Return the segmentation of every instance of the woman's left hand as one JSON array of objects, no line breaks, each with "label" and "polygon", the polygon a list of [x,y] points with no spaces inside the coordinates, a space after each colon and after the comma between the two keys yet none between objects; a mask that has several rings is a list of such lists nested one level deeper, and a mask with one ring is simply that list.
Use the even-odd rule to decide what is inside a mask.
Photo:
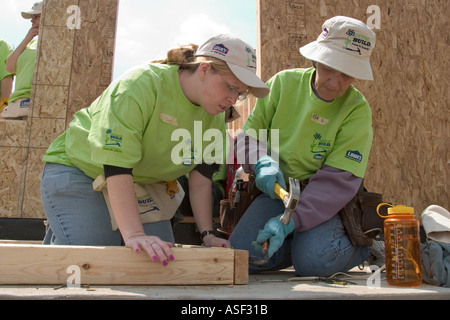
[{"label": "woman's left hand", "polygon": [[231,245],[229,241],[225,239],[219,238],[211,234],[209,234],[203,238],[203,241],[206,247],[218,247],[231,248]]}]

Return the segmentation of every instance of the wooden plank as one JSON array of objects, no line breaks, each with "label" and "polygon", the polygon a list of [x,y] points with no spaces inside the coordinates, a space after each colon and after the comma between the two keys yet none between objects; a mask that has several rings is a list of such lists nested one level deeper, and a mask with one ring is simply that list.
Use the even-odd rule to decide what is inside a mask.
[{"label": "wooden plank", "polygon": [[[0,285],[62,285],[67,283],[68,279],[78,273],[79,277],[76,283],[80,285],[221,285],[242,284],[249,283],[244,274],[248,274],[248,258],[244,259],[245,253],[236,250],[223,248],[173,248],[172,250],[175,260],[170,262],[166,267],[154,262],[144,253],[138,254],[133,253],[129,248],[121,247],[54,246],[35,245],[25,244],[0,244]],[[235,259],[237,253],[239,258]]]},{"label": "wooden plank", "polygon": [[248,263],[249,258],[248,251],[240,250],[235,250],[234,252],[235,254],[234,259],[235,257],[234,264],[234,284],[239,285],[248,284],[249,280]]}]

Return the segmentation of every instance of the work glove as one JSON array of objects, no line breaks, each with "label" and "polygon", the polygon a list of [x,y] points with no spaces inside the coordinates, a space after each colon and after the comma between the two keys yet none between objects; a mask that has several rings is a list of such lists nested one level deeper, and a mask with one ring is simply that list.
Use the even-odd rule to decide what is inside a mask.
[{"label": "work glove", "polygon": [[275,183],[277,183],[284,189],[286,189],[286,184],[282,173],[279,167],[277,162],[267,155],[263,157],[258,160],[255,166],[255,183],[258,189],[267,194],[273,199],[277,198],[274,191],[275,187]]},{"label": "work glove", "polygon": [[294,228],[294,222],[291,217],[287,226],[280,222],[281,214],[278,217],[270,219],[266,224],[263,230],[259,231],[256,241],[252,242],[252,244],[256,251],[262,252],[262,247],[263,243],[267,241],[269,242],[268,251],[268,258],[270,258],[282,245],[285,239],[289,234],[293,232]]}]

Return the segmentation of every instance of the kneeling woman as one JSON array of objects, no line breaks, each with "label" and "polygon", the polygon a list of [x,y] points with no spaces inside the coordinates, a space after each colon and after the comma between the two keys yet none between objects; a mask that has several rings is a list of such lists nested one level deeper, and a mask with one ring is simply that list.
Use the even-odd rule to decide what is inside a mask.
[{"label": "kneeling woman", "polygon": [[[239,38],[227,35],[220,35],[210,39],[200,47],[191,46],[170,50],[166,60],[153,63],[132,70],[113,83],[88,107],[77,112],[68,129],[51,144],[43,159],[46,163],[42,176],[41,189],[42,200],[49,227],[43,243],[65,245],[119,245],[123,244],[137,252],[143,250],[154,260],[166,265],[173,258],[171,250],[174,240],[170,221],[166,220],[145,224],[140,219],[134,184],[144,185],[173,180],[189,173],[191,203],[199,231],[206,234],[203,240],[207,246],[230,246],[228,242],[208,233],[212,228],[211,205],[211,177],[218,165],[195,164],[198,161],[185,161],[181,164],[176,164],[171,157],[173,149],[180,142],[171,140],[173,131],[179,128],[187,130],[194,137],[194,124],[200,122],[203,132],[212,128],[218,129],[225,133],[225,111],[248,93],[263,98],[270,90],[256,75],[256,58],[251,47]],[[105,175],[109,202],[107,206],[103,193],[94,191],[92,186],[94,178]],[[192,157],[197,159],[203,155],[203,150],[192,149]],[[118,230],[113,230],[108,206],[118,226]]]}]

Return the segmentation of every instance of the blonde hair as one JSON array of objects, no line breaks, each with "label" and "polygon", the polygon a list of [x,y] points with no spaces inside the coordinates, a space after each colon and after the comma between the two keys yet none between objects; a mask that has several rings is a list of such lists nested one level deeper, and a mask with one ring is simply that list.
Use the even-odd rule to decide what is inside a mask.
[{"label": "blonde hair", "polygon": [[172,49],[167,52],[167,57],[163,60],[156,60],[151,62],[154,63],[166,64],[175,65],[179,65],[181,70],[187,70],[191,72],[196,71],[201,63],[207,63],[211,65],[214,71],[221,73],[231,73],[231,71],[225,62],[219,59],[212,57],[208,57],[200,56],[196,57],[195,54],[199,46],[195,44],[188,44]]}]

